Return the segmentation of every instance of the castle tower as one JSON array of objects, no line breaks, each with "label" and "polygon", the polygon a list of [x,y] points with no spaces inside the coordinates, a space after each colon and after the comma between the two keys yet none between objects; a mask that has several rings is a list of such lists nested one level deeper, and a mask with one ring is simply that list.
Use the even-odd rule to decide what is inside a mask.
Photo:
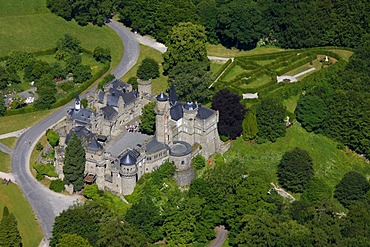
[{"label": "castle tower", "polygon": [[137,159],[129,153],[126,153],[120,160],[120,169],[121,183],[122,193],[123,195],[127,195],[131,194],[134,190],[136,184],[137,178],[137,169],[136,165]]},{"label": "castle tower", "polygon": [[157,141],[161,142],[168,145],[172,145],[173,141],[172,139],[172,135],[170,125],[170,119],[171,121],[170,112],[170,104],[168,100],[168,96],[164,93],[162,92],[156,97],[157,101],[156,108],[156,137]]},{"label": "castle tower", "polygon": [[78,92],[77,90],[76,92],[75,107],[74,106],[75,111],[79,111],[81,108],[81,104]]},{"label": "castle tower", "polygon": [[152,79],[150,79],[146,81],[139,79],[137,79],[138,87],[138,91],[140,99],[141,98],[145,96],[149,96],[151,95],[151,91]]}]

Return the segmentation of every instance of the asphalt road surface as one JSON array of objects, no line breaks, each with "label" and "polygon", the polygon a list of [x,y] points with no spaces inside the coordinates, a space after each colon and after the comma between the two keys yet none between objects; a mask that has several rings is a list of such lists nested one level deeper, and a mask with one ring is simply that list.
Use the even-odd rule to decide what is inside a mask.
[{"label": "asphalt road surface", "polygon": [[[45,237],[48,241],[52,235],[52,229],[55,217],[71,205],[76,202],[79,196],[68,196],[52,192],[47,188],[35,180],[30,171],[29,166],[29,161],[31,153],[39,138],[44,134],[46,130],[62,120],[66,115],[67,110],[73,106],[70,103],[57,111],[36,125],[24,132],[20,137],[13,152],[12,163],[12,172],[17,182],[23,191],[27,199],[31,205],[42,228]],[[120,36],[124,45],[124,55],[118,66],[113,70],[112,74],[119,78],[135,65],[140,51],[139,45],[134,35],[126,28],[117,22],[112,20],[108,25]]]},{"label": "asphalt road surface", "polygon": [[216,237],[208,247],[221,247],[225,240],[226,240],[228,232],[225,228],[224,226],[219,226],[215,228],[216,233]]}]

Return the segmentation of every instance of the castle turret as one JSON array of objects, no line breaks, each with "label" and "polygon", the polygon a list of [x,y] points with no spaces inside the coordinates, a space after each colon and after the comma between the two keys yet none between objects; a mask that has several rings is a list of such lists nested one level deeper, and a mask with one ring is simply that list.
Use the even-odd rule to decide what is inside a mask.
[{"label": "castle turret", "polygon": [[76,94],[75,105],[74,109],[77,111],[79,111],[81,109],[81,105],[79,95],[77,90]]},{"label": "castle turret", "polygon": [[173,141],[172,139],[172,135],[170,125],[170,119],[171,121],[170,112],[170,104],[168,100],[168,96],[163,92],[156,97],[157,101],[156,109],[156,137],[157,141],[161,142],[168,145],[172,145]]},{"label": "castle turret", "polygon": [[136,184],[137,178],[137,169],[136,164],[137,160],[134,156],[129,153],[126,153],[120,160],[120,172],[121,180],[122,194],[124,195],[128,195],[132,193]]},{"label": "castle turret", "polygon": [[137,78],[138,88],[139,97],[142,98],[145,96],[149,96],[151,95],[151,91],[152,79],[147,80],[145,81]]}]

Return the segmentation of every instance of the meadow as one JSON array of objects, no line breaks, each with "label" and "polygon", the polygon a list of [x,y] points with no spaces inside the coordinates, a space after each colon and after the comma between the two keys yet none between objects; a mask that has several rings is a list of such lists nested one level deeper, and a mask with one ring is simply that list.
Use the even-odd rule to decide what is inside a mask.
[{"label": "meadow", "polygon": [[[18,186],[14,184],[10,184],[6,185],[4,184],[0,184],[0,207],[1,213],[4,206],[7,206],[10,212],[13,213],[18,223],[18,228],[20,232],[22,238],[22,242],[24,247],[37,247],[41,241],[42,237],[43,237],[41,229],[33,212],[32,209],[28,203],[21,190]],[[0,218],[2,218],[2,214],[0,214]]]},{"label": "meadow", "polygon": [[81,27],[74,21],[69,22],[51,13],[46,6],[45,0],[2,0],[0,3],[0,21],[1,25],[0,34],[0,57],[4,57],[12,51],[17,51],[36,52],[51,49],[55,47],[57,40],[64,36],[64,34],[69,33],[78,38],[81,42],[83,48],[92,51],[98,46],[109,47],[112,53],[112,66],[118,65],[123,53],[123,45],[120,39],[113,30],[105,26],[101,27],[90,25]]}]

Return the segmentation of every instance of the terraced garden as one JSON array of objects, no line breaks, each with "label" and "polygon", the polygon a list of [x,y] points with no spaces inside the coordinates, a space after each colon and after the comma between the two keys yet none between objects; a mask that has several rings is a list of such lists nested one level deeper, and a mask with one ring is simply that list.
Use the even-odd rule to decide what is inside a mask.
[{"label": "terraced garden", "polygon": [[[287,85],[291,81],[285,78],[283,83],[278,83],[277,76],[283,76],[292,77],[300,80],[306,76],[319,70],[327,67],[342,59],[347,60],[351,56],[351,51],[338,49],[319,49],[310,49],[282,51],[264,54],[237,56],[233,61],[229,60],[218,72],[224,71],[213,85],[215,91],[225,87],[240,95],[252,93],[258,93],[258,97],[263,97],[280,89]],[[308,72],[300,77],[299,74],[306,71]]]}]

